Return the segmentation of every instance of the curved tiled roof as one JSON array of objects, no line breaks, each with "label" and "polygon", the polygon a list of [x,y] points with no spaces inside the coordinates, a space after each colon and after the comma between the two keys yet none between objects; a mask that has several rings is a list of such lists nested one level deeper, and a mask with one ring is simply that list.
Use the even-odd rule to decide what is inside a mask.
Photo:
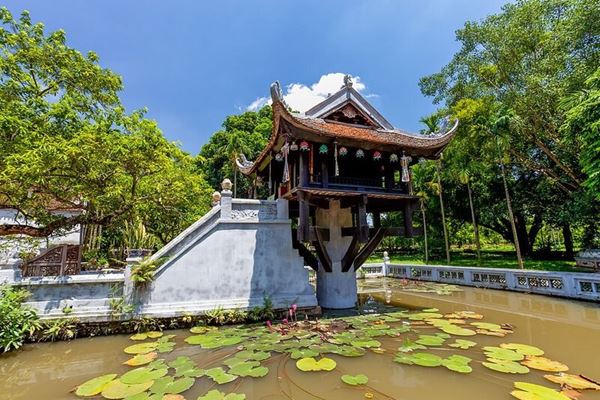
[{"label": "curved tiled roof", "polygon": [[291,113],[284,101],[278,83],[274,83],[271,87],[273,114],[273,130],[267,146],[259,155],[253,165],[242,169],[242,173],[249,174],[255,172],[257,168],[265,159],[279,138],[281,121],[283,121],[297,129],[314,135],[337,140],[340,144],[349,143],[354,143],[357,147],[394,149],[394,151],[405,151],[409,155],[435,157],[448,145],[455,133],[458,125],[457,119],[451,129],[444,133],[427,135],[411,133],[397,129],[384,129],[323,120],[319,118],[312,118]]}]

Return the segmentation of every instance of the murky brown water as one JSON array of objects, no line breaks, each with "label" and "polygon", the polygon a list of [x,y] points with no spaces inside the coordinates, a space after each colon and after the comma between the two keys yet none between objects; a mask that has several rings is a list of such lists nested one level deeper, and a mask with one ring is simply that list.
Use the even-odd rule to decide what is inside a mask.
[{"label": "murky brown water", "polygon": [[[337,368],[330,372],[306,373],[298,371],[288,355],[276,356],[262,363],[271,370],[265,378],[242,378],[225,385],[216,385],[206,378],[197,379],[195,386],[184,393],[186,399],[196,399],[211,389],[216,388],[225,392],[245,393],[247,399],[273,400],[278,399],[365,399],[365,393],[372,393],[375,399],[445,399],[476,400],[510,399],[514,381],[523,381],[557,387],[544,380],[542,371],[533,371],[526,375],[509,375],[488,370],[475,361],[485,360],[479,349],[463,350],[459,353],[473,358],[473,372],[469,375],[454,373],[444,368],[430,368],[397,364],[392,361],[401,338],[378,338],[387,352],[381,355],[368,352],[365,356],[353,358],[330,355],[337,363]],[[596,304],[507,292],[468,288],[446,295],[406,292],[394,286],[399,281],[381,279],[362,282],[363,289],[376,299],[385,303],[385,289],[392,290],[390,303],[403,308],[437,308],[444,312],[467,310],[483,314],[486,322],[509,323],[514,327],[514,333],[504,338],[478,335],[467,339],[475,341],[481,346],[510,342],[531,344],[546,350],[546,357],[566,363],[572,372],[600,380],[600,306]],[[130,357],[121,350],[132,343],[127,336],[112,336],[45,344],[29,345],[23,350],[0,357],[0,399],[75,399],[69,391],[77,385],[91,378],[108,373],[122,373],[132,368],[121,364]],[[172,331],[176,336],[177,348],[164,356],[169,360],[181,355],[189,356],[201,367],[217,366],[233,349],[207,350],[185,344],[182,340],[191,334],[186,331]],[[368,374],[369,382],[367,387],[351,387],[339,381],[341,374]],[[586,391],[580,399],[599,400],[600,392]],[[450,350],[438,350],[441,354]]]}]

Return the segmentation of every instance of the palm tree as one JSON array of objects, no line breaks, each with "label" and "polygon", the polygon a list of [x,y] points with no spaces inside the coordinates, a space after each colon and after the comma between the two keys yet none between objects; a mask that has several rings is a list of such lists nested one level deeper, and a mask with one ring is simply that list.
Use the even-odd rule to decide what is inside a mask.
[{"label": "palm tree", "polygon": [[442,156],[440,153],[440,158],[436,162],[436,172],[437,178],[438,194],[440,202],[440,206],[442,219],[443,231],[445,244],[446,260],[449,265],[451,263],[449,243],[447,227],[446,221],[444,204],[443,199],[443,189],[441,180],[442,162]]},{"label": "palm tree", "polygon": [[482,267],[482,262],[480,241],[478,225],[476,221],[475,213],[474,208],[472,197],[472,191],[470,183],[470,176],[468,170],[464,169],[459,173],[459,179],[461,183],[467,186],[469,203],[470,207],[473,229],[474,227],[474,235],[477,253],[478,262],[478,266]]},{"label": "palm tree", "polygon": [[423,189],[416,194],[421,199],[419,200],[422,217],[424,241],[424,260],[425,264],[428,264],[429,256],[428,246],[427,231],[427,223],[426,216],[425,203],[428,197],[426,192]]},{"label": "palm tree", "polygon": [[510,116],[506,115],[502,115],[496,119],[493,124],[493,132],[495,139],[495,144],[499,160],[501,173],[507,205],[507,209],[512,231],[518,264],[520,269],[524,269],[523,261],[520,248],[514,216],[512,208],[512,204],[507,182],[503,155],[499,145],[498,136],[500,130],[508,125]]},{"label": "palm tree", "polygon": [[437,131],[439,127],[439,123],[440,119],[438,115],[434,114],[421,118],[420,120],[426,127],[426,129],[421,131],[425,134],[431,134],[437,132]]}]

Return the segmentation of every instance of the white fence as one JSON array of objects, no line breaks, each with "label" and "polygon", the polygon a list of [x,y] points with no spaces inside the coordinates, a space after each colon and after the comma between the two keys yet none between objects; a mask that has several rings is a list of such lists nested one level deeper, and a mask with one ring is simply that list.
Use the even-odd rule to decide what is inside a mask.
[{"label": "white fence", "polygon": [[600,300],[600,274],[590,273],[543,271],[490,268],[420,265],[402,265],[385,262],[380,264],[363,264],[356,275],[362,277],[378,277],[383,276],[446,283],[484,288],[501,289],[550,295],[589,300]]}]

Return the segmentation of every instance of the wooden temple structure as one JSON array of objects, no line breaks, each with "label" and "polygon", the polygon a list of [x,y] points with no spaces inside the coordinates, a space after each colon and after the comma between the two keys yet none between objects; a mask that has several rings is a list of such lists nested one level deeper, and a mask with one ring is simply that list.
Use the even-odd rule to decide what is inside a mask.
[{"label": "wooden temple structure", "polygon": [[[271,86],[273,114],[273,129],[269,142],[253,163],[242,156],[237,165],[243,173],[255,177],[256,181],[268,187],[271,198],[289,200],[289,217],[296,222],[293,226],[294,244],[309,265],[317,271],[317,296],[322,306],[334,308],[352,307],[356,299],[355,271],[368,257],[384,237],[391,235],[411,237],[420,233],[413,225],[412,216],[419,200],[412,188],[410,166],[420,158],[436,159],[452,138],[458,125],[458,120],[448,129],[428,135],[407,132],[393,127],[353,86],[351,76],[346,76],[341,89],[303,114],[292,112],[285,102],[278,81]],[[381,214],[394,211],[403,212],[403,227],[381,227]]]}]

